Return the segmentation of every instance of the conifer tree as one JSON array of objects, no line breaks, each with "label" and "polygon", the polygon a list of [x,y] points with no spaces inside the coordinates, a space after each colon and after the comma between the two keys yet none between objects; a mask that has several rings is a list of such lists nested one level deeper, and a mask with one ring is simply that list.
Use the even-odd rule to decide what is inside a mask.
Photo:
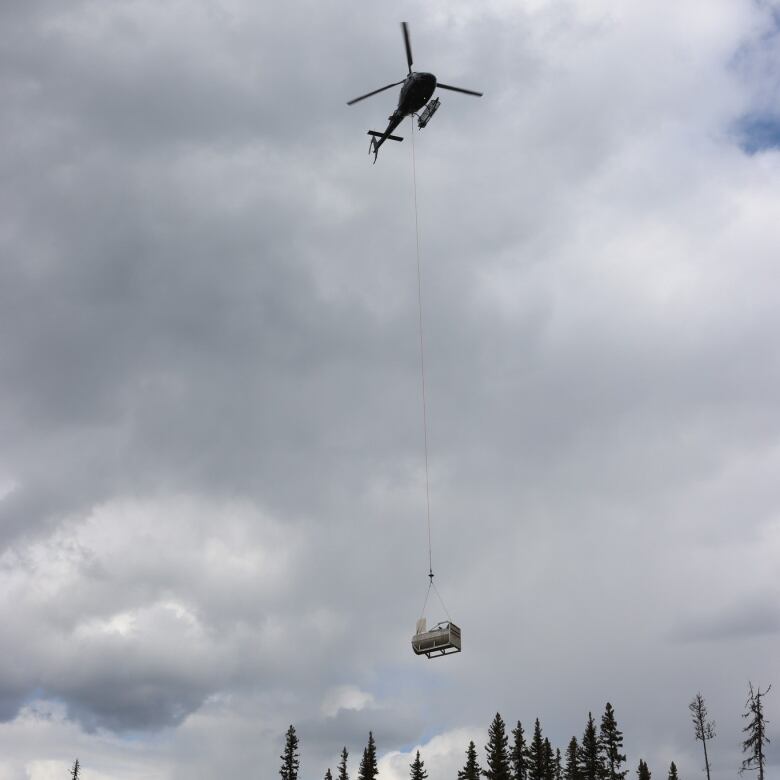
[{"label": "conifer tree", "polygon": [[676,765],[673,760],[670,765],[668,776],[668,780],[679,780],[678,775],[678,771]]},{"label": "conifer tree", "polygon": [[599,736],[599,741],[603,754],[606,772],[605,776],[607,780],[623,780],[627,773],[627,769],[620,770],[626,759],[626,755],[620,752],[623,745],[623,735],[617,726],[614,710],[611,703],[607,702],[601,721]]},{"label": "conifer tree", "polygon": [[555,754],[554,767],[554,780],[563,780],[562,757],[560,749],[556,748]]},{"label": "conifer tree", "polygon": [[754,691],[751,681],[749,685],[749,696],[745,705],[747,710],[742,716],[750,721],[742,731],[748,734],[742,745],[742,749],[748,756],[742,763],[740,774],[747,770],[751,771],[758,770],[758,780],[764,780],[764,773],[765,759],[764,746],[770,742],[767,736],[765,727],[768,722],[764,717],[762,699],[771,689],[771,685],[762,693],[759,686],[758,690]]},{"label": "conifer tree", "polygon": [[338,768],[338,776],[337,780],[349,780],[348,772],[347,770],[348,752],[346,746],[344,746],[341,752],[340,761]]},{"label": "conifer tree", "polygon": [[298,740],[294,726],[291,725],[286,733],[284,753],[281,757],[282,763],[279,772],[282,780],[297,780],[299,767]]},{"label": "conifer tree", "polygon": [[80,780],[80,763],[77,757],[74,763],[73,767],[70,773],[72,780]]},{"label": "conifer tree", "polygon": [[529,745],[527,754],[528,772],[528,780],[546,780],[546,752],[539,719],[535,720],[533,736]]},{"label": "conifer tree", "polygon": [[651,780],[651,773],[646,762],[640,758],[639,765],[637,771],[638,776],[638,780]]},{"label": "conifer tree", "polygon": [[549,739],[545,737],[544,742],[544,780],[555,780],[555,756]]},{"label": "conifer tree", "polygon": [[427,772],[424,768],[424,761],[421,759],[419,750],[417,750],[415,759],[410,766],[410,780],[426,780],[427,776]]},{"label": "conifer tree", "polygon": [[332,776],[330,768],[329,767],[326,771],[324,778],[324,780],[332,780]]},{"label": "conifer tree", "polygon": [[358,774],[358,780],[376,780],[378,772],[376,753],[376,747],[372,732],[369,732],[369,739],[367,747],[364,750]]},{"label": "conifer tree", "polygon": [[696,740],[702,741],[705,760],[705,767],[707,776],[707,780],[710,780],[710,767],[707,750],[707,742],[716,736],[715,729],[715,722],[708,720],[708,712],[703,698],[701,694],[697,693],[689,705],[689,708],[694,726]]},{"label": "conifer tree", "polygon": [[511,731],[514,739],[510,754],[510,761],[513,780],[527,780],[528,768],[528,764],[527,747],[524,736],[524,732],[520,721],[518,721],[516,728]]},{"label": "conifer tree", "polygon": [[482,773],[478,763],[476,750],[474,742],[470,741],[466,754],[467,758],[466,763],[462,770],[458,770],[458,780],[479,780]]},{"label": "conifer tree", "polygon": [[564,780],[580,780],[579,769],[579,746],[576,737],[572,737],[568,745],[566,752],[566,761],[563,772]]},{"label": "conifer tree", "polygon": [[605,776],[605,770],[593,715],[589,712],[587,725],[580,745],[578,767],[581,780],[602,780]]},{"label": "conifer tree", "polygon": [[509,763],[508,740],[505,729],[505,724],[500,714],[496,713],[488,732],[488,743],[485,747],[487,768],[482,770],[483,775],[490,780],[511,780]]}]

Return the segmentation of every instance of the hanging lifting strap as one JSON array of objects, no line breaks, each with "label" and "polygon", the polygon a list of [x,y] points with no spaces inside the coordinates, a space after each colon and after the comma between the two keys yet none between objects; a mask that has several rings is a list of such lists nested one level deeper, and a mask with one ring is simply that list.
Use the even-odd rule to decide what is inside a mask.
[{"label": "hanging lifting strap", "polygon": [[425,371],[423,325],[420,243],[416,174],[416,164],[414,139],[415,135],[414,121],[412,118],[411,138],[415,223],[418,294],[418,320],[422,401],[422,407],[424,442],[425,484],[426,492],[426,512],[428,539],[429,576],[429,583],[420,617],[424,617],[427,604],[431,589],[435,592],[447,617],[451,620],[449,613],[434,582],[434,574],[432,568],[432,556],[429,473],[426,388],[425,383]]},{"label": "hanging lifting strap", "polygon": [[433,576],[429,575],[430,579],[420,616],[422,619],[425,615],[425,612],[431,589],[435,592],[444,611],[449,621],[452,622],[451,617],[445,604],[436,586],[433,581]]},{"label": "hanging lifting strap", "polygon": [[428,535],[429,575],[431,586],[433,582],[431,534],[430,501],[429,478],[428,450],[427,413],[425,377],[424,346],[422,304],[421,265],[417,191],[416,176],[416,163],[414,138],[415,134],[414,123],[412,118],[411,137],[415,223],[418,302],[418,326],[419,336],[423,426],[424,440],[425,483],[426,491],[426,511]]}]

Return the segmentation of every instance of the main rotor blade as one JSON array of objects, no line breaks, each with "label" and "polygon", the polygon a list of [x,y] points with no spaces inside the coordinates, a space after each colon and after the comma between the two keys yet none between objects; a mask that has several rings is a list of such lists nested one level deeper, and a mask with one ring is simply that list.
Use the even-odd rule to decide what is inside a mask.
[{"label": "main rotor blade", "polygon": [[406,22],[401,22],[405,45],[409,73],[413,72],[412,71],[412,66],[413,62],[408,25]]},{"label": "main rotor blade", "polygon": [[352,105],[364,99],[379,93],[392,87],[397,86],[403,83],[403,80],[398,82],[393,83],[358,97],[352,100],[347,102],[347,105]]},{"label": "main rotor blade", "polygon": [[483,96],[483,93],[470,90],[453,86],[447,85],[437,81],[437,87],[445,89],[475,96]]}]

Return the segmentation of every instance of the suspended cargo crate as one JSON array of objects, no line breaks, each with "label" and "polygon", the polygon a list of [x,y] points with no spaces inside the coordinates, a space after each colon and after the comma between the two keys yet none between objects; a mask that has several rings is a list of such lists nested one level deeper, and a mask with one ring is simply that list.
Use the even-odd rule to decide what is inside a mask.
[{"label": "suspended cargo crate", "polygon": [[413,652],[418,655],[425,655],[429,658],[438,657],[454,653],[461,652],[461,631],[459,627],[450,621],[444,621],[439,623],[430,630],[426,630],[426,619],[423,617],[418,620],[415,634],[412,639]]},{"label": "suspended cargo crate", "polygon": [[439,98],[435,98],[430,101],[418,116],[418,128],[422,129],[426,126],[441,104]]}]

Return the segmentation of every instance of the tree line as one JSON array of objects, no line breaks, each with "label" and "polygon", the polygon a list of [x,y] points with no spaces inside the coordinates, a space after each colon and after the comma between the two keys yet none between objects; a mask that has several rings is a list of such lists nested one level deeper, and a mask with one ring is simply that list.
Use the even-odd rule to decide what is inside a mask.
[{"label": "tree line", "polygon": [[[457,780],[601,780],[625,780],[628,771],[626,755],[623,751],[623,735],[618,726],[614,709],[608,701],[598,726],[590,712],[582,737],[572,736],[563,753],[544,737],[539,719],[535,720],[530,738],[519,720],[510,733],[500,713],[496,713],[489,728],[484,761],[481,765],[475,743],[470,741],[465,751],[465,763],[457,774]],[[763,698],[771,689],[771,684],[766,690],[754,689],[751,682],[744,717],[748,721],[743,730],[746,736],[741,746],[745,757],[739,772],[758,771],[758,780],[764,780],[766,758],[765,747],[770,741],[766,734],[767,721],[764,716]],[[702,742],[707,780],[710,780],[710,761],[706,744],[716,736],[714,721],[710,720],[705,701],[698,692],[689,705],[696,741]],[[300,766],[298,737],[292,724],[287,731],[280,773],[282,780],[297,780]],[[359,765],[357,780],[378,780],[377,750],[373,734],[371,730]],[[350,780],[347,765],[349,755],[346,746],[342,749],[335,779],[329,767],[325,774],[325,780]],[[419,749],[409,768],[411,780],[427,780],[427,771]],[[638,780],[651,780],[652,773],[646,761],[640,757],[636,772]],[[672,760],[667,773],[667,780],[680,780],[676,764]]]}]

